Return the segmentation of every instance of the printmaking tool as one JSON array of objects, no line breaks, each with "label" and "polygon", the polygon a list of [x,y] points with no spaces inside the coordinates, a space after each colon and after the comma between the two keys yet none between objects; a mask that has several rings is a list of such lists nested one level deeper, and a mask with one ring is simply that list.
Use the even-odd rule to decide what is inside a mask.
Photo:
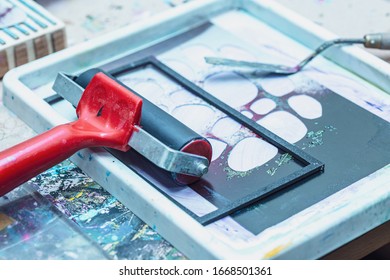
[{"label": "printmaking tool", "polygon": [[[74,154],[78,150],[89,147],[107,147],[125,151],[129,150],[131,146],[155,164],[168,171],[173,173],[174,178],[181,183],[190,183],[207,172],[208,167],[211,156],[211,146],[207,141],[176,121],[168,124],[163,112],[146,101],[145,115],[141,124],[151,132],[159,132],[160,137],[168,136],[164,131],[171,133],[170,129],[176,129],[183,133],[184,137],[170,138],[172,145],[178,145],[180,140],[181,151],[174,150],[161,142],[139,126],[141,115],[142,99],[114,80],[101,72],[92,70],[81,75],[75,82],[64,74],[59,74],[53,88],[58,92],[72,99],[73,103],[77,105],[76,111],[79,118],[74,122],[58,126],[36,137],[8,149],[0,153],[0,196],[5,194],[26,181]],[[78,82],[85,86],[85,90],[76,83]],[[203,155],[198,157],[197,153]]]},{"label": "printmaking tool", "polygon": [[311,61],[321,53],[330,47],[338,45],[363,44],[366,48],[383,49],[390,50],[390,33],[377,33],[375,34],[369,34],[365,35],[362,39],[336,39],[325,42],[315,49],[313,53],[308,56],[295,66],[292,67],[284,65],[270,64],[263,63],[238,60],[231,59],[219,57],[205,57],[205,62],[213,65],[217,65],[235,67],[255,69],[254,74],[261,73],[287,75],[296,73],[302,69]]},{"label": "printmaking tool", "polygon": [[[143,109],[141,117],[140,125],[129,140],[129,145],[136,151],[161,168],[170,172],[176,182],[182,184],[190,184],[206,173],[211,158],[212,150],[210,143],[204,138],[168,114],[143,97]],[[83,73],[78,77],[73,77],[73,80],[62,74],[58,76],[53,88],[57,92],[65,99],[69,101],[73,106],[77,106],[79,100],[82,94],[81,88],[86,88],[94,76],[103,70],[97,69],[92,69]],[[124,84],[111,76],[118,83],[127,88]],[[76,82],[80,87],[75,86]]]}]

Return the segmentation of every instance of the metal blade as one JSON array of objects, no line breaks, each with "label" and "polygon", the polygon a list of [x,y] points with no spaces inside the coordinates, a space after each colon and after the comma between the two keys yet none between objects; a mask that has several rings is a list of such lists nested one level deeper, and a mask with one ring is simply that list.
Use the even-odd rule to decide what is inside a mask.
[{"label": "metal blade", "polygon": [[295,68],[283,65],[273,64],[269,64],[258,62],[254,62],[237,60],[219,57],[205,57],[205,62],[209,64],[216,65],[232,67],[246,68],[256,70],[257,72],[272,73],[278,73],[283,74],[296,72]]},{"label": "metal blade", "polygon": [[204,157],[175,150],[164,144],[147,132],[136,126],[134,131],[128,144],[138,152],[156,165],[166,170],[171,172],[200,177],[206,173],[207,173],[209,164],[208,159]]},{"label": "metal blade", "polygon": [[57,76],[53,86],[52,89],[59,95],[69,102],[76,108],[84,90],[84,88],[83,88],[75,82],[73,81],[72,77],[68,76],[65,74],[60,72]]}]

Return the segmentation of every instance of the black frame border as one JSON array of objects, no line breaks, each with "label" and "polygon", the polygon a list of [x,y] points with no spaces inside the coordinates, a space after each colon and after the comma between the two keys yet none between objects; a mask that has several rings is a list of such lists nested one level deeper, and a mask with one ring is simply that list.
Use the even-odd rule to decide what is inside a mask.
[{"label": "black frame border", "polygon": [[325,164],[313,157],[294,145],[286,141],[242,114],[185,78],[163,63],[153,56],[149,56],[142,59],[110,71],[109,72],[112,76],[116,77],[124,73],[148,66],[149,65],[155,68],[163,74],[177,83],[190,92],[221,111],[234,120],[245,126],[281,150],[291,155],[294,159],[299,161],[304,167],[270,184],[265,187],[266,191],[263,189],[252,193],[240,199],[233,201],[226,206],[202,216],[198,216],[184,206],[177,202],[168,195],[162,192],[163,194],[203,225],[207,225],[219,220],[247,207],[276,192],[316,173],[324,170]]},{"label": "black frame border", "polygon": [[[109,71],[112,76],[116,77],[126,72],[133,71],[150,65],[177,83],[190,92],[221,111],[234,120],[248,128],[279,149],[289,154],[303,165],[302,168],[294,172],[267,185],[266,187],[252,193],[240,199],[235,200],[223,207],[218,208],[214,211],[202,216],[197,215],[165,193],[152,183],[146,178],[140,175],[165,196],[201,224],[205,226],[228,216],[249,206],[274,193],[308,177],[324,170],[325,164],[313,157],[294,145],[286,141],[242,114],[185,78],[163,63],[153,56],[148,56],[144,58]],[[59,94],[55,94],[44,99],[44,100],[51,105],[63,99]],[[112,153],[110,149],[107,150]]]}]

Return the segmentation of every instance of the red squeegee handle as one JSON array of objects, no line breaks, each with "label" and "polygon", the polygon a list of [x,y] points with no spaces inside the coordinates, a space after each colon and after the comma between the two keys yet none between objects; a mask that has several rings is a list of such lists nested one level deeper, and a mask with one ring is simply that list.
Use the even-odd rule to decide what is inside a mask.
[{"label": "red squeegee handle", "polygon": [[130,148],[127,144],[133,131],[134,126],[139,124],[141,114],[142,100],[130,91],[102,73],[97,73],[84,91],[76,110],[79,119],[71,123],[58,126],[44,133],[4,151],[0,152],[0,196],[2,196],[28,180],[71,156],[79,150],[88,147],[108,147],[126,151]]}]

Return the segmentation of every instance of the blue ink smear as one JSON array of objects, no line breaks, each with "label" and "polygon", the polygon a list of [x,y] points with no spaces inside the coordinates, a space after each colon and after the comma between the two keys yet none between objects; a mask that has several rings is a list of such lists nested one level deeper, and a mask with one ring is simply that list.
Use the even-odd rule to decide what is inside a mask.
[{"label": "blue ink smear", "polygon": [[90,154],[88,160],[91,161],[93,157],[92,158],[92,154]]},{"label": "blue ink smear", "polygon": [[110,171],[106,171],[106,178],[105,178],[108,183],[108,177],[110,176],[111,172]]},{"label": "blue ink smear", "polygon": [[76,154],[82,159],[84,159],[84,156],[79,152]]},{"label": "blue ink smear", "polygon": [[374,108],[379,110],[383,112],[383,108],[382,110],[381,106],[375,104],[368,101],[364,101],[367,102],[365,103],[372,107],[374,107]]}]

